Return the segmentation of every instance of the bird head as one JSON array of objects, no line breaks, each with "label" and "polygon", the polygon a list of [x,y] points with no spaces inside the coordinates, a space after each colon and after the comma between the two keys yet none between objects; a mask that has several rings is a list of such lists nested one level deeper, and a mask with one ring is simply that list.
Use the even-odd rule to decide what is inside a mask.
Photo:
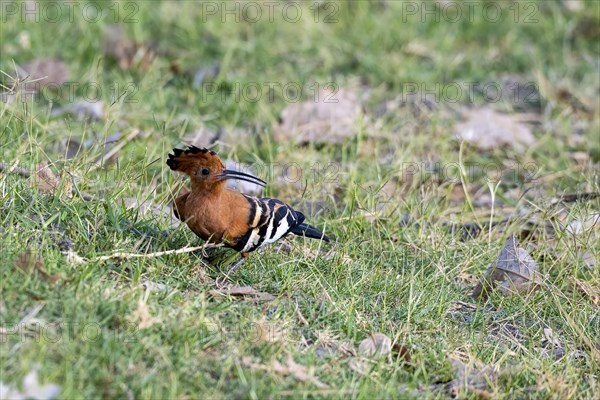
[{"label": "bird head", "polygon": [[233,170],[226,169],[224,164],[214,151],[194,146],[190,146],[185,150],[173,148],[173,154],[169,154],[169,158],[166,163],[172,170],[184,173],[190,177],[193,186],[203,189],[208,189],[220,186],[223,186],[224,181],[228,179],[233,179],[242,180],[265,187],[266,183],[262,180],[249,174]]}]

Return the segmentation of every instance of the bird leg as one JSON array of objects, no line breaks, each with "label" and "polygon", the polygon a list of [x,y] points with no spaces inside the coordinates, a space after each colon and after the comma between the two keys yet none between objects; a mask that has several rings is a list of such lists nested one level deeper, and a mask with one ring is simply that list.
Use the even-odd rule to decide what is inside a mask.
[{"label": "bird leg", "polygon": [[247,257],[248,257],[249,253],[240,253],[241,257],[233,266],[228,269],[224,276],[220,277],[219,277],[215,280],[215,284],[219,287],[223,285],[226,280],[229,279],[229,275],[234,272],[237,268],[245,262]]},{"label": "bird leg", "polygon": [[233,272],[241,265],[245,262],[247,257],[248,257],[248,253],[239,253],[241,254],[241,258],[231,267],[228,270],[226,274],[227,275],[231,274]]}]

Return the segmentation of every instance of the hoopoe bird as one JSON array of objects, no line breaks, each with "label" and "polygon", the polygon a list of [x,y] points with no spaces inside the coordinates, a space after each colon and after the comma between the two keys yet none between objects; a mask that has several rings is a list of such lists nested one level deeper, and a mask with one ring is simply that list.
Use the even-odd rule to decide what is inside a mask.
[{"label": "hoopoe bird", "polygon": [[226,188],[225,181],[229,179],[243,180],[264,187],[266,182],[249,174],[233,170],[228,170],[214,151],[189,145],[185,150],[175,148],[166,163],[171,169],[188,175],[191,181],[191,191],[176,198],[173,203],[173,211],[176,217],[185,223],[200,238],[211,243],[221,243],[239,252],[242,258],[228,270],[228,274],[242,264],[250,252],[257,250],[268,244],[273,243],[291,233],[297,235],[329,242],[329,238],[313,226],[304,223],[305,215],[279,200],[271,198],[259,198],[243,194],[235,190]]}]

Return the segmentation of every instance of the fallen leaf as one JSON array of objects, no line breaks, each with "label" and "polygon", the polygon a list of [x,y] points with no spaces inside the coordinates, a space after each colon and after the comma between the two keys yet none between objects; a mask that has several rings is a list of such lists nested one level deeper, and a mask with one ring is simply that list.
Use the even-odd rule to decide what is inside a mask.
[{"label": "fallen leaf", "polygon": [[451,356],[450,360],[455,370],[455,379],[448,383],[448,388],[450,395],[454,398],[458,397],[462,398],[469,397],[465,394],[473,394],[481,398],[493,398],[493,394],[489,391],[497,384],[499,374],[498,370],[477,360],[465,364],[459,357]]},{"label": "fallen leaf", "polygon": [[253,324],[256,329],[256,337],[252,337],[258,342],[271,343],[281,342],[287,339],[287,332],[285,328],[285,323],[278,322],[277,324],[268,322],[265,316],[258,320],[253,323]]},{"label": "fallen leaf", "polygon": [[543,344],[548,344],[559,347],[563,347],[560,341],[557,336],[551,328],[544,328],[543,331],[544,333],[544,337]]},{"label": "fallen leaf", "polygon": [[361,107],[355,93],[347,89],[329,90],[324,88],[319,91],[318,100],[314,99],[306,102],[289,104],[281,113],[281,124],[275,128],[276,138],[280,141],[292,141],[299,144],[342,144],[348,139],[354,137],[358,134],[359,124],[361,117]]},{"label": "fallen leaf", "polygon": [[420,57],[425,59],[429,59],[435,62],[438,62],[439,58],[437,55],[438,53],[425,43],[421,41],[417,40],[412,40],[405,45],[402,49],[403,52],[409,55]]},{"label": "fallen leaf", "polygon": [[390,338],[384,334],[380,333],[373,333],[367,338],[362,341],[359,346],[358,353],[365,357],[369,357],[384,356],[390,353],[392,349],[392,342]]},{"label": "fallen leaf", "polygon": [[[37,187],[40,192],[55,195],[58,193],[62,183],[62,190],[60,190],[60,194],[66,194],[71,197],[72,193],[72,183],[70,179],[64,179],[62,180],[54,174],[48,165],[48,163],[44,161],[36,165],[35,172],[30,176],[32,177],[31,181],[34,187]],[[64,177],[64,171],[61,171],[61,177]]]},{"label": "fallen leaf", "polygon": [[286,363],[284,364],[276,360],[273,363],[273,370],[278,373],[284,375],[290,375],[299,381],[304,382],[311,383],[320,388],[328,388],[328,386],[316,378],[312,372],[306,367],[302,365],[295,362],[291,354],[288,353]]},{"label": "fallen leaf", "polygon": [[141,285],[143,288],[148,290],[151,292],[160,292],[165,291],[170,289],[167,285],[161,283],[157,283],[152,281],[147,280],[143,282],[142,281]]},{"label": "fallen leaf", "polygon": [[521,122],[523,116],[498,113],[490,108],[479,108],[462,113],[465,120],[455,125],[455,134],[461,139],[476,146],[482,150],[489,150],[504,146],[509,146],[519,150],[524,150],[535,143],[535,139],[529,126]]},{"label": "fallen leaf", "polygon": [[394,343],[392,347],[392,352],[396,354],[397,358],[402,359],[406,362],[409,363],[411,362],[411,353],[408,347],[401,345],[398,343]]},{"label": "fallen leaf", "polygon": [[590,299],[595,306],[600,305],[600,292],[599,288],[586,281],[580,279],[574,278],[576,287],[579,291]]},{"label": "fallen leaf", "polygon": [[268,368],[266,366],[256,362],[250,357],[248,356],[243,356],[241,359],[241,365],[242,365],[254,371],[261,370],[267,370]]},{"label": "fallen leaf", "polygon": [[49,167],[47,162],[40,162],[36,167],[36,172],[33,178],[33,182],[41,192],[55,194],[59,186],[60,182]]},{"label": "fallen leaf", "polygon": [[286,362],[282,363],[275,359],[270,366],[264,365],[253,361],[251,357],[246,356],[242,357],[241,362],[242,365],[255,371],[272,371],[281,375],[287,376],[289,375],[302,382],[311,383],[320,388],[328,388],[328,386],[315,377],[311,370],[304,366],[295,362],[291,354],[288,353]]},{"label": "fallen leaf", "polygon": [[66,259],[67,263],[74,265],[82,265],[88,262],[87,261],[86,259],[80,256],[72,249],[68,249],[67,251],[62,254],[66,254]]},{"label": "fallen leaf", "polygon": [[600,229],[600,213],[594,213],[586,216],[580,219],[575,219],[568,224],[565,229],[567,232],[573,235],[578,235],[589,231],[593,229],[596,230]]},{"label": "fallen leaf", "polygon": [[368,373],[370,369],[370,363],[368,359],[353,357],[348,363],[348,367],[352,370],[360,374],[361,375],[366,376]]},{"label": "fallen leaf", "polygon": [[518,247],[519,243],[515,237],[511,236],[495,261],[491,263],[486,271],[483,279],[474,289],[472,295],[475,298],[487,299],[490,290],[497,286],[504,295],[510,295],[516,293],[526,293],[532,290],[541,283],[538,266],[524,248]]},{"label": "fallen leaf", "polygon": [[151,66],[156,56],[156,51],[157,47],[155,43],[138,42],[128,38],[126,34],[125,27],[122,25],[114,24],[106,27],[102,45],[103,53],[107,56],[115,59],[121,69],[128,70],[134,67],[147,71]]},{"label": "fallen leaf", "polygon": [[146,303],[143,299],[139,299],[137,309],[132,312],[129,319],[133,322],[137,324],[139,329],[145,329],[150,327],[156,324],[161,322],[161,319],[157,317],[153,317],[150,312]]},{"label": "fallen leaf", "polygon": [[[578,112],[591,117],[595,112],[595,108],[587,104],[589,101],[583,101],[564,85],[560,85],[548,79],[540,72],[538,72],[537,76],[542,94],[549,100],[554,103],[568,106],[573,112]],[[596,26],[595,30],[600,32],[600,31]]]},{"label": "fallen leaf", "polygon": [[69,69],[66,64],[59,60],[53,59],[36,59],[21,66],[19,75],[23,77],[28,76],[26,82],[23,83],[27,88],[27,90],[37,90],[37,89],[49,86],[55,88],[63,84],[69,80],[70,74]]},{"label": "fallen leaf", "polygon": [[345,340],[340,340],[338,336],[326,330],[320,330],[316,329],[315,334],[316,338],[315,343],[317,346],[315,353],[319,356],[338,354],[343,357],[354,356],[356,355],[356,351],[351,343]]},{"label": "fallen leaf", "polygon": [[276,297],[269,293],[261,292],[257,290],[250,286],[240,286],[227,284],[227,285],[214,289],[209,292],[214,296],[226,296],[239,297],[245,299],[268,301],[274,300]]},{"label": "fallen leaf", "polygon": [[37,367],[33,369],[24,377],[22,385],[22,391],[4,384],[4,383],[0,381],[0,399],[15,400],[13,399],[23,400],[27,399],[40,400],[50,400],[58,397],[61,390],[60,386],[53,384],[40,385],[38,380]]},{"label": "fallen leaf", "polygon": [[17,258],[15,262],[15,266],[19,269],[26,273],[31,274],[38,274],[42,279],[51,283],[57,282],[62,277],[58,274],[48,274],[45,270],[45,265],[44,260],[42,256],[36,253],[32,252],[31,248],[26,250],[26,251],[20,254]]}]

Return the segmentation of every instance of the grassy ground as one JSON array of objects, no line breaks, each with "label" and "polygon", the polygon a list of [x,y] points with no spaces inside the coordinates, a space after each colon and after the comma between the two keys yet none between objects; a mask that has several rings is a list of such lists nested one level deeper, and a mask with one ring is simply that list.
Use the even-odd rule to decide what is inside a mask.
[{"label": "grassy ground", "polygon": [[[82,16],[87,2],[76,3],[71,23],[66,12],[57,23],[45,13],[36,21],[24,21],[21,3],[4,2],[0,70],[14,76],[14,65],[41,58],[61,59],[71,71],[67,81],[79,83],[72,96],[63,90],[0,105],[0,172],[1,381],[16,388],[31,368],[39,368],[40,382],[60,384],[62,398],[265,398],[269,396],[355,398],[444,398],[454,394],[466,398],[597,398],[600,342],[598,253],[600,248],[599,222],[585,224],[600,207],[597,199],[555,205],[550,199],[568,193],[598,192],[599,3],[553,2],[500,3],[503,17],[496,21],[482,17],[485,2],[474,5],[472,18],[443,15],[445,4],[358,1],[347,4],[323,2],[316,19],[313,3],[301,3],[302,16],[296,22],[291,8],[282,16],[283,4],[254,24],[222,13],[235,3],[211,3],[217,10],[195,2],[95,3],[107,13],[96,22]],[[296,238],[255,255],[230,278],[232,283],[276,296],[271,302],[217,294],[215,280],[224,275],[230,252],[219,249],[208,266],[198,252],[155,257],[96,260],[115,251],[143,254],[201,244],[184,226],[177,227],[161,212],[126,207],[135,199],[166,210],[177,180],[164,163],[168,151],[201,126],[229,131],[215,147],[222,157],[253,165],[270,163],[261,176],[272,182],[265,191],[306,211],[309,221],[338,239],[332,245]],[[430,87],[469,82],[502,84],[508,80],[534,87],[536,101],[513,101],[507,95],[491,105],[497,110],[533,114],[535,143],[519,151],[510,146],[483,151],[453,138],[457,112],[476,109],[486,101],[480,90],[453,103],[444,98],[422,101],[422,91],[391,108],[408,83]],[[358,93],[365,117],[355,121],[355,131],[341,143],[300,145],[273,132],[282,112],[293,100],[277,89],[270,100],[265,89],[271,82],[302,86],[302,100],[311,100],[315,89],[334,81],[340,88]],[[468,296],[511,234],[516,234],[539,266],[544,284],[532,294],[509,296],[495,291],[485,303]],[[123,68],[102,49],[105,29],[116,21],[124,24],[126,35],[137,42],[138,57],[131,68]],[[378,358],[361,358],[358,345],[373,332],[381,332],[410,352],[410,363],[392,353]],[[99,120],[83,122],[65,115],[51,116],[51,110],[97,94],[106,114]],[[14,164],[31,171],[46,161],[60,183],[53,190],[9,170]],[[221,89],[212,95],[207,86],[194,87],[189,72],[219,66],[213,81]],[[493,202],[483,169],[496,166],[504,172]],[[488,222],[492,220],[508,220],[470,238],[458,224]],[[264,90],[259,102],[227,93],[256,82]],[[111,136],[124,145],[110,162],[98,163]],[[152,64],[137,63],[153,41],[156,45]],[[75,158],[67,157],[67,141],[85,144]],[[408,5],[434,10],[424,21]],[[72,263],[65,254],[70,249],[88,262]],[[291,162],[303,172],[299,180],[284,167]],[[22,260],[27,249],[40,258],[36,263]],[[583,225],[581,234],[563,229],[569,223]],[[456,172],[459,164],[472,167],[462,176]],[[142,132],[130,141],[122,139],[136,130]]]}]

